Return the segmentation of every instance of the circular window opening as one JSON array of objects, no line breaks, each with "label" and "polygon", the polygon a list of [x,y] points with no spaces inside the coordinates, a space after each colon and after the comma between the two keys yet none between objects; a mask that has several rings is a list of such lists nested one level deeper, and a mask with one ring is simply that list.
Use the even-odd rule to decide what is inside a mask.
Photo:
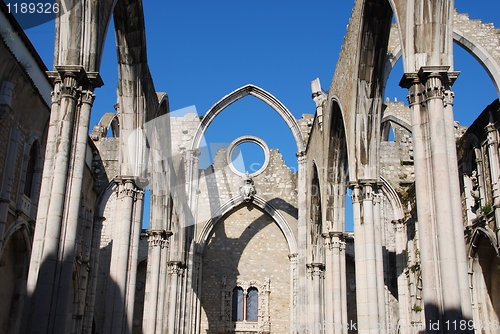
[{"label": "circular window opening", "polygon": [[260,146],[255,143],[251,142],[243,142],[235,147],[231,155],[231,161],[233,165],[237,171],[244,174],[248,171],[249,174],[252,174],[258,171],[263,167],[265,160],[265,154],[263,150]]},{"label": "circular window opening", "polygon": [[228,159],[229,165],[233,172],[240,175],[243,175],[247,172],[253,176],[261,173],[266,167],[269,161],[269,150],[264,141],[259,138],[252,136],[244,136],[237,139],[230,144],[228,148]]}]

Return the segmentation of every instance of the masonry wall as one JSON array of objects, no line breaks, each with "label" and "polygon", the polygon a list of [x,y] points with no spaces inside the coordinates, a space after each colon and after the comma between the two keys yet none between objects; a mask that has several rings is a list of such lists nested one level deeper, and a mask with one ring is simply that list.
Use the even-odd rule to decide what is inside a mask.
[{"label": "masonry wall", "polygon": [[[206,246],[203,258],[202,290],[201,295],[202,314],[201,323],[201,333],[215,333],[221,314],[221,287],[224,279],[229,284],[235,280],[248,281],[255,280],[263,283],[268,277],[270,284],[270,290],[269,313],[272,333],[288,333],[290,317],[290,269],[287,243],[282,233],[271,217],[254,206],[250,204],[241,206],[218,222]],[[259,290],[259,294],[264,292]]]}]

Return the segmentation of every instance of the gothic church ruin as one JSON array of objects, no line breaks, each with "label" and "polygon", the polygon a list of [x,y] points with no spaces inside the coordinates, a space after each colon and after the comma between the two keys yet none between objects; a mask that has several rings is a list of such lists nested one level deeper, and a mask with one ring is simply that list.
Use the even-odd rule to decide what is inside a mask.
[{"label": "gothic church ruin", "polygon": [[[325,93],[318,79],[312,82],[312,113],[297,120],[278,98],[259,86],[249,84],[230,91],[201,116],[171,117],[168,96],[155,90],[147,61],[142,0],[73,0],[67,12],[56,19],[55,68],[48,70],[4,3],[0,3],[0,129],[0,333],[210,333],[498,333],[500,317],[500,165],[499,148],[500,108],[498,99],[474,112],[478,117],[469,128],[458,126],[453,117],[453,83],[461,78],[453,62],[453,43],[459,44],[483,66],[500,95],[500,29],[456,12],[453,0],[356,0],[331,84]],[[255,135],[240,136],[216,154],[209,167],[200,168],[199,157],[204,134],[214,120],[228,106],[250,95],[273,108],[291,132],[297,154],[297,172],[286,166],[280,152]],[[89,124],[94,98],[103,83],[99,74],[106,30],[112,18],[116,32],[119,71],[116,112],[104,114],[98,125]],[[241,143],[253,143],[263,149],[265,161],[259,170],[244,174],[233,165],[232,154]],[[384,90],[390,71],[400,58],[405,72],[399,84],[408,91],[408,102],[384,101]],[[142,231],[145,186],[150,186],[150,227]],[[346,233],[346,202],[352,200],[354,233]]]}]

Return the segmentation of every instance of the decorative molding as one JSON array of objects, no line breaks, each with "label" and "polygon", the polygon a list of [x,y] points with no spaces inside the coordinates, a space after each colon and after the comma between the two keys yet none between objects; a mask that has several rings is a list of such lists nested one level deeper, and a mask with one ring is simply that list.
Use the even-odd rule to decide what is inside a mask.
[{"label": "decorative molding", "polygon": [[259,146],[263,150],[264,154],[264,162],[261,168],[254,172],[249,174],[251,177],[256,176],[262,173],[267,167],[269,163],[270,157],[270,152],[268,147],[264,140],[260,138],[255,136],[246,135],[239,137],[229,144],[226,151],[226,156],[227,162],[232,172],[236,174],[241,176],[245,176],[249,172],[247,170],[245,174],[237,170],[234,166],[232,162],[232,154],[235,148],[239,145],[246,142],[250,142],[255,144]]},{"label": "decorative molding", "polygon": [[240,192],[243,197],[245,202],[249,202],[253,200],[254,196],[256,195],[256,191],[252,177],[247,171],[243,178],[243,184],[239,189]]},{"label": "decorative molding", "polygon": [[147,230],[146,233],[148,237],[148,243],[150,247],[155,247],[159,246],[160,248],[164,248],[169,246],[169,239],[172,234],[172,232],[164,230]]},{"label": "decorative molding", "polygon": [[[221,332],[243,332],[270,333],[271,324],[270,323],[269,296],[271,292],[270,283],[270,279],[266,276],[263,283],[257,280],[248,280],[248,281],[237,279],[228,280],[226,276],[222,276],[221,281],[221,319],[218,324],[218,330]],[[257,322],[244,320],[235,322],[232,321],[232,293],[234,288],[241,287],[244,292],[244,299],[249,288],[256,288],[258,291],[258,318]]]}]

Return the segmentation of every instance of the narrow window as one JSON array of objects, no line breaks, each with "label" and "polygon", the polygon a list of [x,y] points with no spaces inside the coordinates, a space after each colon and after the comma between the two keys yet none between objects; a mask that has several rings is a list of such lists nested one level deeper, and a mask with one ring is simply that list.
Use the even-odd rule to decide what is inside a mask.
[{"label": "narrow window", "polygon": [[248,289],[246,301],[247,303],[247,320],[250,321],[257,321],[258,319],[258,291],[256,288],[252,287]]},{"label": "narrow window", "polygon": [[232,321],[239,321],[243,320],[243,290],[241,287],[237,287],[233,289],[232,300]]},{"label": "narrow window", "polygon": [[24,193],[29,199],[32,196],[33,184],[35,174],[36,162],[38,153],[37,146],[36,142],[34,143],[33,143],[30,150],[27,168],[25,182]]}]

